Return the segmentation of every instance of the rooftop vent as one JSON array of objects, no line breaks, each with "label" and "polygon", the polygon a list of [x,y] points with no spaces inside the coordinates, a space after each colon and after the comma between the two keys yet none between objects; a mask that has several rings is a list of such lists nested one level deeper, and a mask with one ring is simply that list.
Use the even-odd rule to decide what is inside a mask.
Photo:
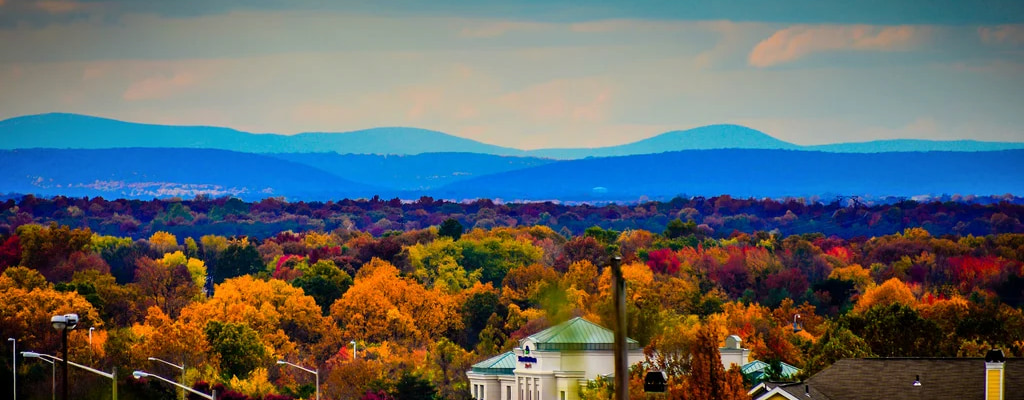
[{"label": "rooftop vent", "polygon": [[985,362],[1005,362],[1005,357],[1003,352],[999,349],[993,349],[988,351],[985,357]]}]

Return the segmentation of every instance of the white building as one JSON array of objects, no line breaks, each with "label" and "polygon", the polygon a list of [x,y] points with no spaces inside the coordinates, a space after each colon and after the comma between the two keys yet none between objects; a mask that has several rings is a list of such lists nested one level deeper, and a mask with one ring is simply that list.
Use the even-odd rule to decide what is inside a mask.
[{"label": "white building", "polygon": [[[520,340],[518,348],[473,365],[471,370],[467,372],[473,397],[479,400],[567,400],[578,399],[580,388],[586,386],[587,382],[601,375],[614,375],[614,332],[581,318],[577,317]],[[628,364],[632,365],[645,360],[638,342],[627,338]]]},{"label": "white building", "polygon": [[[467,373],[473,398],[480,400],[571,400],[578,399],[580,390],[599,375],[614,376],[614,332],[584,319],[577,317],[520,340],[519,346],[515,349],[475,364]],[[731,334],[725,341],[725,347],[719,349],[723,366],[727,369],[734,364],[742,367],[747,366],[750,350],[741,347],[741,338]],[[644,355],[637,341],[627,338],[629,366],[644,361]]]}]

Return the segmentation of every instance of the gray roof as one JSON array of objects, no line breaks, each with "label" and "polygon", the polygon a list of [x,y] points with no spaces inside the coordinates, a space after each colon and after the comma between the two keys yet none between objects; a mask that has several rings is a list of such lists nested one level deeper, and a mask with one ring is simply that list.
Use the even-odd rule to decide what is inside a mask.
[{"label": "gray roof", "polygon": [[[809,386],[812,399],[835,400],[886,399],[929,400],[984,400],[985,368],[984,358],[866,358],[862,359],[843,359],[816,374],[803,383],[781,385],[782,389],[799,398],[805,399],[805,385]],[[1006,360],[1004,368],[1004,400],[1024,400],[1024,359],[1012,358]],[[913,382],[919,377],[922,386],[913,386]]]},{"label": "gray roof", "polygon": [[[614,345],[614,332],[610,330],[580,317],[576,317],[525,338],[536,344],[536,350],[612,350]],[[637,341],[627,338],[627,348],[632,349],[638,349],[639,345]]]}]

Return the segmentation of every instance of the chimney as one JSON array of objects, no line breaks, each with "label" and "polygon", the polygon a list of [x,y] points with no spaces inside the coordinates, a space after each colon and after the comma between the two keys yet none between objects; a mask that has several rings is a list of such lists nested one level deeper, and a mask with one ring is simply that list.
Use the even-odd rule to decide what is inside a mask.
[{"label": "chimney", "polygon": [[988,351],[985,357],[986,374],[985,375],[985,400],[1004,400],[1004,385],[1005,379],[1004,375],[1005,357],[1002,351],[998,349],[993,349]]}]

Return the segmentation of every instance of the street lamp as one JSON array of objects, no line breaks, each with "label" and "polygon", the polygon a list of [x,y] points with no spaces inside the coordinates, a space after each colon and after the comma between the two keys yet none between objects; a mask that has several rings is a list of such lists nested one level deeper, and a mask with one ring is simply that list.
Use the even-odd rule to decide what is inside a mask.
[{"label": "street lamp", "polygon": [[53,328],[62,334],[62,342],[64,359],[63,366],[63,392],[62,400],[68,400],[69,387],[68,368],[68,331],[75,329],[80,319],[77,314],[72,313],[70,314],[52,316],[51,321]]},{"label": "street lamp", "polygon": [[[177,368],[181,370],[181,384],[185,384],[185,368],[183,362],[182,365],[178,365],[155,357],[148,357],[147,359],[150,361],[155,361],[160,362],[173,367]],[[185,397],[185,393],[186,392],[182,391],[182,399],[186,398]]]},{"label": "street lamp", "polygon": [[213,389],[211,394],[206,394],[193,389],[157,375],[138,370],[133,372],[133,377],[136,379],[140,379],[150,377],[158,379],[188,391],[204,398],[211,400],[216,400],[216,391],[217,390]]},{"label": "street lamp", "polygon": [[354,361],[357,357],[357,353],[356,348],[357,344],[355,340],[353,340],[349,342],[353,347],[353,359]]},{"label": "street lamp", "polygon": [[315,375],[316,381],[316,399],[320,400],[320,395],[319,378],[318,369],[314,370],[311,370],[307,368],[281,360],[278,360],[276,363],[279,365],[288,365],[302,370]]},{"label": "street lamp", "polygon": [[16,358],[17,354],[16,347],[17,340],[13,338],[8,338],[8,341],[12,342],[12,379],[13,400],[17,400],[16,381],[17,374],[16,365]]},{"label": "street lamp", "polygon": [[90,348],[92,346],[93,340],[92,342],[93,336],[93,332],[95,329],[94,327],[90,327],[88,332],[88,336]]},{"label": "street lamp", "polygon": [[[107,373],[84,365],[69,361],[66,358],[62,359],[58,357],[50,355],[33,352],[21,352],[22,356],[28,358],[43,358],[62,362],[65,367],[69,365],[103,376],[112,380],[112,400],[117,400],[117,388],[116,367],[114,367],[111,373]],[[65,380],[67,375],[65,373]]]},{"label": "street lamp", "polygon": [[[52,399],[54,400],[56,399],[55,378],[56,362],[52,360],[46,358],[40,357],[35,357],[42,361],[52,364],[51,365],[52,372],[51,377],[51,389]],[[29,358],[24,354],[30,352],[22,352],[23,357]]]}]

